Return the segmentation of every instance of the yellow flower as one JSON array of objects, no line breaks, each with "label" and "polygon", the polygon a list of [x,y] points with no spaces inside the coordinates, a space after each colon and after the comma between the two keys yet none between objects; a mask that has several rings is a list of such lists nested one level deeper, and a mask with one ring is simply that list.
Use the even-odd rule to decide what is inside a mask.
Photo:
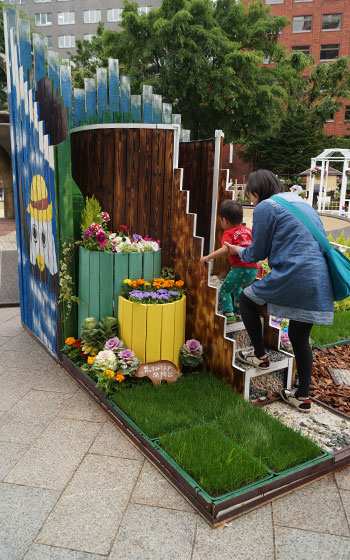
[{"label": "yellow flower", "polygon": [[125,376],[124,376],[119,372],[117,372],[116,379],[120,384],[125,378]]},{"label": "yellow flower", "polygon": [[95,360],[96,360],[96,356],[89,356],[87,360],[89,365],[92,365]]},{"label": "yellow flower", "polygon": [[147,286],[151,286],[150,282],[144,281],[144,285]]},{"label": "yellow flower", "polygon": [[111,379],[114,378],[114,374],[115,375],[114,371],[108,369],[105,371],[105,375],[109,378]]},{"label": "yellow flower", "polygon": [[68,337],[67,339],[66,337],[65,344],[69,346],[70,346],[75,343],[76,339],[73,337]]},{"label": "yellow flower", "polygon": [[130,284],[131,282],[131,280],[129,279],[125,279],[124,282],[126,284]]}]

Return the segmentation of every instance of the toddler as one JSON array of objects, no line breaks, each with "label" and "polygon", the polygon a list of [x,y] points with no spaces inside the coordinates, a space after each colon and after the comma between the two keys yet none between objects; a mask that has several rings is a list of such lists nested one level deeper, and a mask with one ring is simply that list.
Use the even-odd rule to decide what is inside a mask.
[{"label": "toddler", "polygon": [[[236,321],[236,316],[239,312],[238,299],[243,287],[252,283],[256,277],[258,265],[255,263],[242,262],[238,255],[230,255],[229,257],[231,268],[222,285],[220,291],[220,299],[223,314],[227,317],[227,322],[232,323]],[[228,249],[225,242],[242,247],[248,247],[252,242],[252,233],[250,228],[242,225],[243,217],[243,209],[240,203],[231,200],[227,200],[222,202],[219,208],[219,215],[221,222],[222,229],[224,230],[221,243],[222,247],[210,254],[201,258],[201,262],[206,262],[224,255],[228,255]]]}]

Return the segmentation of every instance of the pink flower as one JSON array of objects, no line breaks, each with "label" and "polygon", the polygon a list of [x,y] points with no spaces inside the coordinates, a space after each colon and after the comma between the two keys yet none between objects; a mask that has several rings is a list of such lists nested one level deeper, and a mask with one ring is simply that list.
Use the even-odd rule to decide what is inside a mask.
[{"label": "pink flower", "polygon": [[154,239],[148,236],[145,236],[144,239],[146,241],[151,241]]},{"label": "pink flower", "polygon": [[106,212],[101,212],[101,216],[104,222],[108,222],[110,221],[110,217],[108,213]]},{"label": "pink flower", "polygon": [[92,223],[89,227],[89,229],[96,233],[100,232],[102,229],[101,225],[94,222],[95,223]]},{"label": "pink flower", "polygon": [[193,339],[189,339],[191,340],[187,340],[185,344],[186,350],[193,355],[197,356],[201,354],[202,350],[202,347],[198,340]]},{"label": "pink flower", "polygon": [[105,343],[105,349],[112,350],[116,350],[123,346],[123,342],[117,337],[114,337],[110,339]]},{"label": "pink flower", "polygon": [[129,360],[134,358],[134,352],[129,349],[128,349],[121,351],[119,355],[121,359],[125,360]]}]

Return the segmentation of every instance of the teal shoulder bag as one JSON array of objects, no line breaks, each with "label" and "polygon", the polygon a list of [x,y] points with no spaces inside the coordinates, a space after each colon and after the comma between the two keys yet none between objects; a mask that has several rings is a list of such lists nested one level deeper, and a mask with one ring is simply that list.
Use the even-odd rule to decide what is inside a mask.
[{"label": "teal shoulder bag", "polygon": [[340,301],[350,296],[350,261],[346,256],[330,244],[328,240],[302,211],[294,207],[291,203],[287,202],[284,198],[275,195],[270,198],[275,201],[286,209],[303,223],[309,230],[313,236],[318,242],[324,251],[328,264],[333,285],[334,297],[334,301]]}]

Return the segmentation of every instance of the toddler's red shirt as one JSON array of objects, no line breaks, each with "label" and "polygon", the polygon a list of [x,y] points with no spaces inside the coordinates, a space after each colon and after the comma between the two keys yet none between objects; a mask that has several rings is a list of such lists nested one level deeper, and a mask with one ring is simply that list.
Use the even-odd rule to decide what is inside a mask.
[{"label": "toddler's red shirt", "polygon": [[[252,234],[251,229],[243,225],[239,225],[232,228],[228,230],[224,231],[221,244],[223,246],[225,241],[231,244],[236,245],[242,247],[246,247],[252,244]],[[238,255],[229,255],[229,259],[232,267],[247,267],[258,268],[258,264],[254,263],[243,262]]]}]

